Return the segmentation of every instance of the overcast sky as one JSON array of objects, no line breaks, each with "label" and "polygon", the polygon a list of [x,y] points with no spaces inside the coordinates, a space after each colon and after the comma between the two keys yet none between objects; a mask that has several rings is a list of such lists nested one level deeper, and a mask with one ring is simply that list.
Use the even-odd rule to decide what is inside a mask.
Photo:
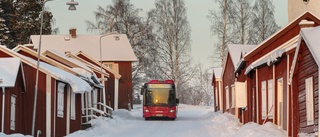
[{"label": "overcast sky", "polygon": [[[208,57],[213,55],[213,44],[216,43],[215,37],[211,34],[210,29],[211,22],[205,17],[209,14],[209,10],[213,10],[216,6],[215,0],[186,0],[186,5],[188,17],[189,22],[192,30],[191,35],[192,45],[192,49],[191,54],[195,62],[201,62],[206,69],[212,67],[212,65]],[[66,2],[71,0],[54,0],[46,3],[46,7],[51,11],[53,15],[55,20],[55,24],[54,28],[59,28],[60,34],[68,34],[70,28],[77,28],[77,34],[84,34],[89,35],[94,33],[87,32],[87,27],[85,23],[86,19],[87,20],[95,22],[95,17],[94,13],[99,5],[105,8],[107,5],[112,4],[112,0],[73,0],[79,3],[76,11],[69,11]],[[287,0],[273,0],[275,8],[275,16],[277,24],[283,27],[288,24],[288,11]],[[143,9],[143,14],[153,8],[154,8],[154,0],[131,0],[135,7]]]}]

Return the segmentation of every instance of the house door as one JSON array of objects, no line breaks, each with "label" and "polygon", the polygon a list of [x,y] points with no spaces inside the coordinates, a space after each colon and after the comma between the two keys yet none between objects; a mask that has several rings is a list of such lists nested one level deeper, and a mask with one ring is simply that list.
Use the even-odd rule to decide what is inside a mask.
[{"label": "house door", "polygon": [[277,104],[278,108],[277,109],[277,118],[278,116],[277,123],[279,128],[283,129],[283,78],[279,78],[277,81],[277,94],[278,92]]}]

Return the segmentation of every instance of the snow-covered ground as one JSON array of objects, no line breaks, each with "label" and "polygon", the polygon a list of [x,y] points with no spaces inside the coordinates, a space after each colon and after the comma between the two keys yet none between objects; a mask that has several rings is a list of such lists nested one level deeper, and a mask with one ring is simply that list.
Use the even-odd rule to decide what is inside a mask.
[{"label": "snow-covered ground", "polygon": [[273,123],[267,123],[264,125],[260,125],[253,123],[249,123],[242,126],[234,116],[230,114],[218,112],[213,112],[213,107],[194,106],[179,104],[178,118],[174,121],[161,119],[145,121],[142,116],[142,109],[141,105],[136,105],[132,111],[122,110],[115,111],[113,119],[106,118],[96,119],[91,121],[93,126],[92,128],[75,132],[67,136],[70,137],[138,137],[201,137],[250,137],[279,137],[286,136],[285,132],[278,129]]}]

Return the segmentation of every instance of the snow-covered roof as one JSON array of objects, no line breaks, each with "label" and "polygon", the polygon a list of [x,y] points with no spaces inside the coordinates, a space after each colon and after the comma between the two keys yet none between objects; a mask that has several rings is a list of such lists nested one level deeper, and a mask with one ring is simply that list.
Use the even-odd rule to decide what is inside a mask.
[{"label": "snow-covered roof", "polygon": [[302,28],[300,33],[306,43],[306,44],[310,50],[314,58],[317,63],[318,66],[320,66],[320,47],[319,49],[320,43],[320,39],[319,41],[320,35],[320,26],[316,26],[318,27],[310,28]]},{"label": "snow-covered roof", "polygon": [[[42,35],[42,41],[41,50],[44,51],[53,49],[61,53],[70,52],[73,54],[75,54],[81,51],[87,54],[94,59],[100,61],[100,37],[103,35],[79,35],[75,38],[73,38],[69,35]],[[125,34],[112,34],[102,38],[101,37],[102,61],[133,61],[131,62],[137,61],[137,57],[135,55],[127,37]],[[39,35],[31,35],[31,39],[35,49],[38,49],[39,43]]]},{"label": "snow-covered roof", "polygon": [[[52,73],[54,75],[59,78],[59,80],[63,81],[69,84],[70,84],[71,87],[73,92],[78,93],[92,92],[91,91],[91,87],[87,82],[80,78],[74,75],[63,70],[48,64],[43,62],[40,62],[39,67],[45,68],[46,69]],[[28,57],[24,56],[24,57],[33,63],[37,63],[36,60],[34,60]]]},{"label": "snow-covered roof", "polygon": [[245,54],[250,51],[255,47],[257,46],[255,45],[249,45],[233,44],[228,44],[227,47],[228,47],[228,51],[231,57],[231,59],[235,68],[236,68],[237,65],[241,58],[241,55]]},{"label": "snow-covered roof", "polygon": [[245,73],[243,73],[247,75],[251,70],[252,70],[264,64],[267,64],[269,66],[273,63],[279,60],[277,59],[279,58],[286,52],[296,47],[297,45],[298,40],[299,36],[298,35],[296,36],[285,43],[278,47],[272,51],[266,54],[262,57],[258,59],[249,65],[246,69]]},{"label": "snow-covered roof", "polygon": [[20,68],[21,61],[20,58],[0,58],[0,87],[14,87],[15,85],[16,80],[19,68]]},{"label": "snow-covered roof", "polygon": [[320,66],[320,47],[319,49],[320,43],[319,39],[320,33],[320,26],[316,26],[318,27],[306,28],[302,28],[300,32],[300,39],[299,39],[297,47],[295,53],[290,72],[290,79],[289,84],[291,84],[293,76],[293,72],[295,71],[295,68],[298,57],[299,49],[300,51],[301,41],[303,39],[305,41],[306,45],[311,53],[314,59],[318,66]]},{"label": "snow-covered roof", "polygon": [[314,17],[318,20],[320,20],[320,18],[312,13],[308,11],[306,11],[294,20],[286,25],[286,26],[282,28],[278,31],[276,32],[272,35],[262,42],[255,48],[253,49],[245,55],[245,58],[249,58],[253,55],[254,55],[255,50],[256,51],[261,50],[262,47],[267,45],[265,44],[269,42],[270,41],[271,41],[277,37],[275,36],[277,36],[282,33],[289,30],[290,26],[294,25],[294,23],[306,15],[309,15]]},{"label": "snow-covered roof", "polygon": [[[67,63],[71,65],[72,64],[71,70],[72,70],[78,74],[79,74],[81,78],[82,78],[88,82],[89,82],[96,85],[95,86],[102,88],[103,86],[99,81],[99,80],[95,75],[92,69],[85,65],[84,63],[72,58],[67,56],[64,54],[58,52],[54,50],[49,50],[45,51],[45,54],[50,54],[48,55],[53,58],[54,58],[58,60],[62,60],[67,61]],[[49,55],[53,55],[54,56],[51,56]]]},{"label": "snow-covered roof", "polygon": [[221,78],[222,68],[220,67],[216,68],[213,68],[213,72],[215,76],[216,80],[217,79]]}]

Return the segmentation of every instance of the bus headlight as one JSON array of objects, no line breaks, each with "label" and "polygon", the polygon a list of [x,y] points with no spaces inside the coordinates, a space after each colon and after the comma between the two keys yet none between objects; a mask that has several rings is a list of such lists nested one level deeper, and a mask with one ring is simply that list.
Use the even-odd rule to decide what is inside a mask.
[{"label": "bus headlight", "polygon": [[168,112],[172,113],[176,111],[175,110],[171,110]]},{"label": "bus headlight", "polygon": [[148,112],[150,111],[146,109],[146,110],[143,111]]}]

